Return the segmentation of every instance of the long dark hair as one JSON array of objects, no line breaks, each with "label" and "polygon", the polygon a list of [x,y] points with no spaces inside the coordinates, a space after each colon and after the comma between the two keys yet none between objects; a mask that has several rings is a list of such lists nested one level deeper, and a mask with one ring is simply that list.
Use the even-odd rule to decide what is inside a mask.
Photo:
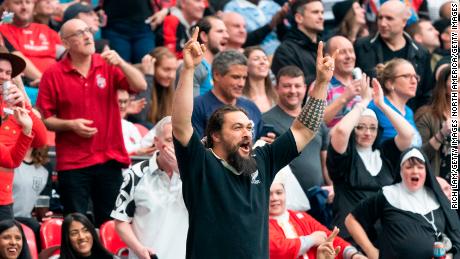
[{"label": "long dark hair", "polygon": [[112,258],[113,255],[104,248],[96,232],[94,225],[90,222],[88,218],[82,214],[78,213],[71,213],[65,217],[62,225],[61,242],[61,248],[60,259],[76,259],[81,257],[73,248],[70,241],[70,226],[72,222],[77,221],[79,222],[87,228],[91,234],[93,239],[93,244],[91,250],[91,256],[94,258]]},{"label": "long dark hair", "polygon": [[442,68],[439,77],[433,90],[432,101],[430,105],[424,106],[417,112],[415,116],[415,121],[425,113],[430,113],[436,118],[440,121],[446,120],[445,115],[446,111],[450,111],[450,97],[448,94],[447,81],[451,74],[451,66],[449,65],[446,67]]},{"label": "long dark hair", "polygon": [[208,121],[205,132],[206,139],[205,146],[207,148],[212,148],[214,145],[212,138],[212,135],[217,132],[220,132],[224,123],[224,118],[225,114],[232,112],[242,112],[248,116],[248,113],[243,109],[242,108],[230,105],[224,105],[213,112]]},{"label": "long dark hair", "polygon": [[20,223],[15,220],[9,219],[5,220],[0,221],[0,234],[9,229],[13,227],[17,227],[19,230],[21,234],[22,240],[23,243],[22,248],[17,259],[31,259],[31,258],[27,241],[22,227]]}]

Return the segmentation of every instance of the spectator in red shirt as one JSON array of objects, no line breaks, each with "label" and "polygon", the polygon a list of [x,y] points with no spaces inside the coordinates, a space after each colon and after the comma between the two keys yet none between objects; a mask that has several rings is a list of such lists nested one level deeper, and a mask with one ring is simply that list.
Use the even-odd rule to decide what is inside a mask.
[{"label": "spectator in red shirt", "polygon": [[64,207],[64,214],[75,212],[86,213],[88,206],[88,200],[91,196],[94,206],[95,222],[97,226],[110,219],[110,213],[113,208],[122,180],[121,168],[129,165],[130,161],[123,142],[120,113],[117,98],[117,89],[123,89],[135,91],[144,91],[147,87],[142,73],[124,60],[113,49],[100,54],[95,54],[95,47],[92,32],[84,21],[77,19],[72,19],[63,24],[60,35],[64,45],[68,51],[68,55],[44,73],[41,83],[37,104],[44,116],[44,122],[50,130],[56,131],[56,143],[58,179],[60,184],[61,201]]},{"label": "spectator in red shirt", "polygon": [[[269,212],[270,216],[269,223],[269,227],[270,259],[282,259],[286,258],[293,259],[298,258],[300,259],[307,258],[316,259],[317,249],[320,244],[327,241],[326,239],[332,232],[305,212],[292,211],[286,209],[286,195],[282,173],[278,173],[270,189],[270,201]],[[341,238],[337,236],[333,242],[334,247],[340,246],[342,249],[338,255],[338,258],[354,259],[363,258],[367,258],[358,253],[357,249]]]},{"label": "spectator in red shirt", "polygon": [[180,0],[178,3],[178,7],[174,7],[170,8],[170,15],[166,16],[165,20],[156,33],[156,46],[164,46],[174,53],[178,59],[182,59],[182,50],[190,37],[190,27],[197,23],[201,19],[203,18],[206,4],[206,0]]},{"label": "spectator in red shirt", "polygon": [[[29,146],[36,147],[44,147],[46,140],[46,130],[40,119],[32,112],[29,104],[25,102],[24,92],[19,89],[14,83],[11,83],[7,96],[0,95],[0,111],[2,114],[2,121],[0,129],[0,220],[13,218],[13,212],[12,207],[13,201],[12,190],[14,174],[13,169],[19,165],[24,157]],[[26,65],[24,60],[15,55],[7,53],[0,53],[0,85],[4,85],[4,82],[9,81],[21,73]],[[12,106],[15,111],[15,116],[9,116],[3,113],[3,107],[8,105]]]},{"label": "spectator in red shirt", "polygon": [[37,84],[43,72],[49,67],[56,62],[56,60],[64,51],[57,33],[44,24],[33,23],[33,13],[35,1],[29,0],[5,0],[4,5],[6,9],[14,13],[13,23],[0,25],[0,32],[4,38],[6,47],[11,51],[18,51],[23,56],[27,58],[27,67],[26,65],[25,76],[33,81],[32,85]]}]

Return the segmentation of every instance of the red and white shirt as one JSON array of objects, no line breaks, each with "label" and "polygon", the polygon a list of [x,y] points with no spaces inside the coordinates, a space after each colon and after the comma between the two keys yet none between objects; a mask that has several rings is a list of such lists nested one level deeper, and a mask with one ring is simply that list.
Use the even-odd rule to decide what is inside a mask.
[{"label": "red and white shirt", "polygon": [[129,85],[126,78],[121,69],[105,62],[99,54],[93,54],[90,71],[85,78],[72,66],[69,54],[59,62],[51,67],[44,73],[40,84],[37,105],[45,118],[55,116],[60,119],[69,120],[81,118],[93,121],[89,126],[97,128],[98,132],[90,138],[81,137],[71,130],[67,131],[56,132],[57,171],[61,171],[82,168],[106,162],[110,160],[115,160],[127,166],[131,163],[124,145],[122,132],[121,121],[117,98],[117,89],[128,89]]},{"label": "red and white shirt", "polygon": [[47,68],[56,63],[56,45],[60,45],[61,41],[57,33],[46,25],[36,23],[32,23],[25,27],[18,27],[12,24],[4,24],[0,25],[0,32],[5,39],[12,45],[14,49],[21,52],[26,57],[43,73]]}]

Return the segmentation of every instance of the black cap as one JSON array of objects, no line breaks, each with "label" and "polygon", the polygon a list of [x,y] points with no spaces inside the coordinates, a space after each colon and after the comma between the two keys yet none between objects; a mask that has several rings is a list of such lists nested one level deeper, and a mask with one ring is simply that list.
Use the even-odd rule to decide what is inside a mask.
[{"label": "black cap", "polygon": [[340,24],[343,20],[350,9],[351,9],[354,2],[353,0],[345,0],[347,1],[338,2],[333,5],[332,10],[334,15],[335,21],[336,24]]},{"label": "black cap", "polygon": [[94,11],[93,10],[92,6],[85,4],[79,3],[77,3],[70,6],[65,10],[62,23],[64,23],[71,19],[75,18],[79,13],[88,13],[92,11]]}]

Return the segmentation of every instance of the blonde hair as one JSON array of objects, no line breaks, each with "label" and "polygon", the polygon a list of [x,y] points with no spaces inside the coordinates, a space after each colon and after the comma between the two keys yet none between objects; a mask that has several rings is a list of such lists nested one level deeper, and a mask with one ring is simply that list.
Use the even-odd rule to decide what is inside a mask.
[{"label": "blonde hair", "polygon": [[[166,87],[160,86],[162,85],[158,85],[154,79],[151,99],[152,101],[151,105],[150,110],[147,116],[148,120],[155,124],[156,122],[160,120],[164,117],[172,114],[172,104],[174,92],[174,80],[172,80],[170,86]],[[156,59],[155,68],[156,69],[162,61],[167,58],[176,58],[174,54],[166,47],[156,47],[153,51],[149,53],[152,57]]]},{"label": "blonde hair", "polygon": [[383,64],[381,63],[377,64],[376,68],[377,78],[382,86],[383,88],[384,94],[386,95],[391,92],[386,86],[387,82],[393,82],[395,78],[394,78],[398,67],[403,64],[408,64],[412,66],[412,64],[408,61],[404,59],[400,58],[395,58]]}]

